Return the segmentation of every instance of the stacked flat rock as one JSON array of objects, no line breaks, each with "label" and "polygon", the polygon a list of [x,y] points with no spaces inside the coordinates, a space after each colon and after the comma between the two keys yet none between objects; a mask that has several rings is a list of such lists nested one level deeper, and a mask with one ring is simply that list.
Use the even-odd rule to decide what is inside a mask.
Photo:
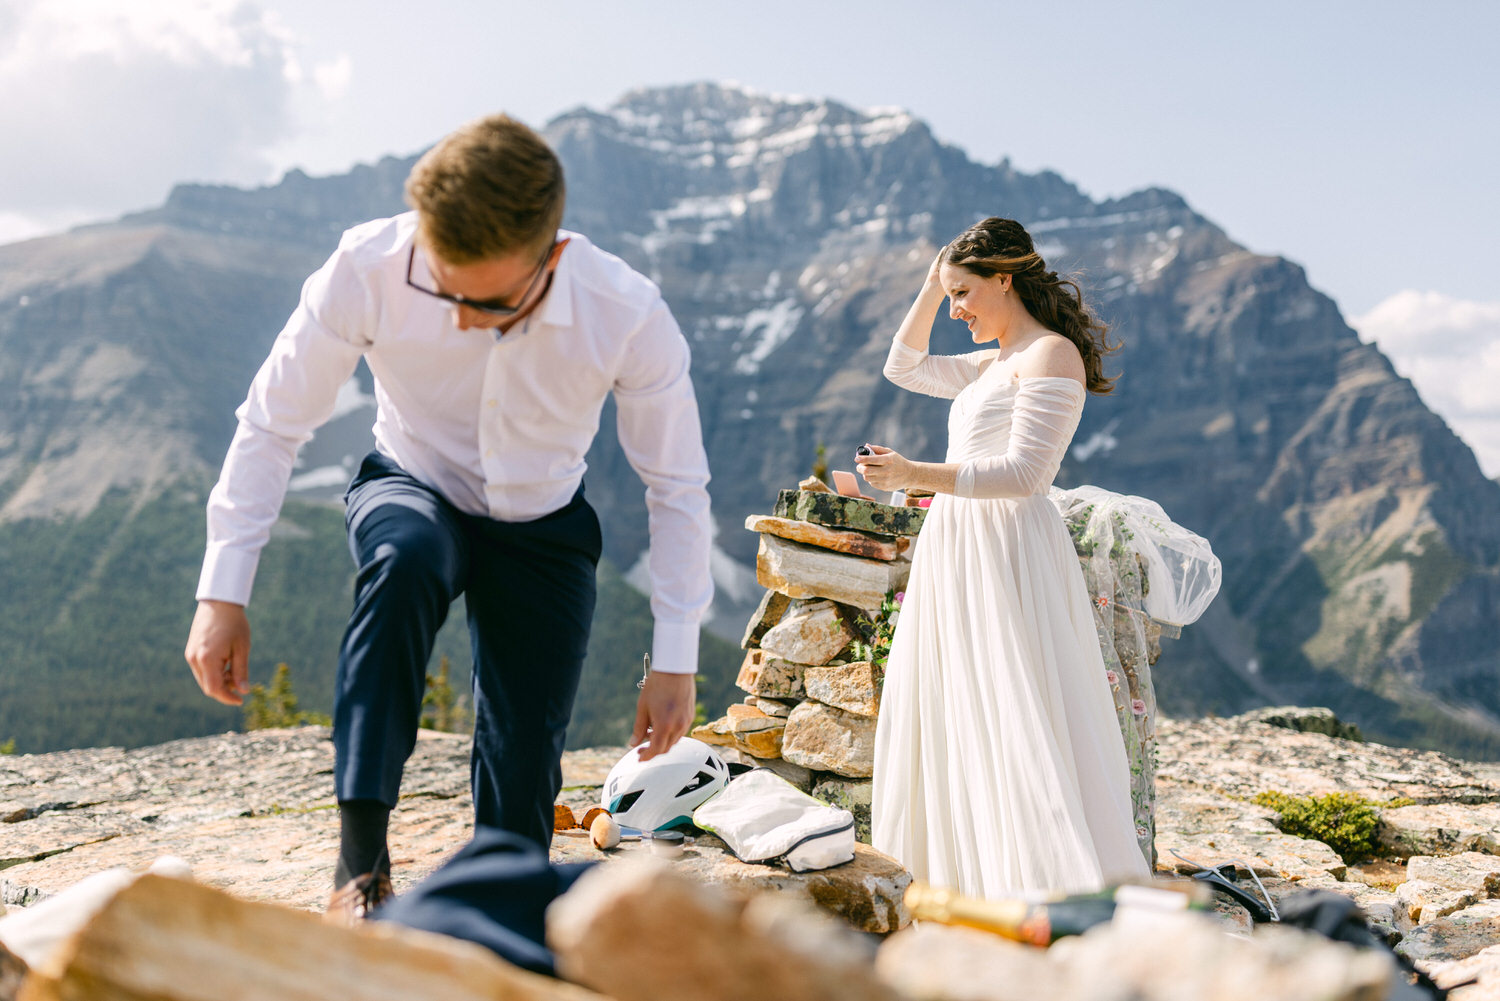
[{"label": "stacked flat rock", "polygon": [[782,490],[771,516],[751,515],[745,527],[761,534],[756,577],[767,590],[741,641],[746,654],[736,683],[747,695],[719,719],[693,730],[693,736],[718,746],[729,760],[769,768],[825,801],[850,809],[856,817],[860,839],[868,841],[874,742],[882,679],[877,665],[852,657],[860,620],[874,621],[887,594],[905,589],[910,569],[909,548],[927,512],[923,508],[893,506],[832,493],[814,478],[796,490]]}]

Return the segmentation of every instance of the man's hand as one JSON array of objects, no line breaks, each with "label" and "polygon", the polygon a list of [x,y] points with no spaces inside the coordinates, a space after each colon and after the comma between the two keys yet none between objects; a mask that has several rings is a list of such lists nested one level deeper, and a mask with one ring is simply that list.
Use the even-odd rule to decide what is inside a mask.
[{"label": "man's hand", "polygon": [[199,602],[185,650],[185,657],[204,693],[215,700],[231,705],[242,705],[244,694],[249,692],[248,658],[251,642],[250,626],[243,606],[227,602],[206,600]]},{"label": "man's hand", "polygon": [[694,675],[650,671],[639,698],[635,726],[630,739],[630,746],[635,747],[650,737],[650,746],[639,753],[640,760],[647,760],[670,749],[690,729],[696,710],[696,689]]}]

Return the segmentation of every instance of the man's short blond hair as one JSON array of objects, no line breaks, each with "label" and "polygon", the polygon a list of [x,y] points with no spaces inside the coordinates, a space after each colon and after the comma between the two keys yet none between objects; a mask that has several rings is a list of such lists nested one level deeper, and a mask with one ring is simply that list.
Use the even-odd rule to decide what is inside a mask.
[{"label": "man's short blond hair", "polygon": [[418,212],[420,235],[425,246],[449,264],[464,265],[521,251],[540,254],[561,226],[565,200],[563,168],[555,153],[534,130],[505,114],[495,114],[471,122],[452,132],[419,159],[404,185],[407,204]]}]

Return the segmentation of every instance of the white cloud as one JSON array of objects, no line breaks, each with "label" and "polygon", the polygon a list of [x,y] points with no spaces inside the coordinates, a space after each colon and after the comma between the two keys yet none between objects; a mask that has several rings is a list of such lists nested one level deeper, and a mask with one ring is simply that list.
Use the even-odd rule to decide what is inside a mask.
[{"label": "white cloud", "polygon": [[22,212],[0,210],[0,244],[13,243],[61,231],[89,221],[94,217],[91,213],[74,210],[49,210]]},{"label": "white cloud", "polygon": [[0,239],[29,235],[85,218],[100,218],[158,203],[179,180],[258,184],[272,179],[272,150],[294,134],[308,104],[338,97],[347,87],[351,71],[347,58],[303,72],[297,60],[298,40],[271,14],[252,3],[219,0],[0,0],[0,136]]},{"label": "white cloud", "polygon": [[347,93],[353,74],[353,61],[346,53],[331,61],[315,66],[312,77],[320,92],[327,100],[334,101],[340,99]]},{"label": "white cloud", "polygon": [[1483,470],[1490,477],[1500,476],[1500,302],[1465,301],[1438,293],[1406,290],[1393,295],[1350,323],[1365,341],[1375,343],[1389,357],[1398,372],[1412,381],[1426,402],[1473,448]]}]

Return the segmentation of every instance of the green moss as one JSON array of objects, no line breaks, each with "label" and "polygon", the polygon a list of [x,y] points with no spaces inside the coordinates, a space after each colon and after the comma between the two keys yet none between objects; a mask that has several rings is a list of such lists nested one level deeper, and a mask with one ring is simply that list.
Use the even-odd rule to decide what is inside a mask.
[{"label": "green moss", "polygon": [[327,803],[313,806],[295,807],[289,807],[273,802],[268,808],[262,811],[250,811],[242,816],[258,817],[296,816],[336,810],[338,807],[337,803]]},{"label": "green moss", "polygon": [[1322,796],[1293,796],[1285,793],[1269,791],[1260,793],[1253,797],[1253,802],[1276,810],[1280,818],[1277,826],[1285,833],[1322,842],[1334,850],[1347,862],[1363,860],[1375,856],[1378,847],[1375,836],[1378,823],[1377,803],[1357,794],[1333,793]]}]

